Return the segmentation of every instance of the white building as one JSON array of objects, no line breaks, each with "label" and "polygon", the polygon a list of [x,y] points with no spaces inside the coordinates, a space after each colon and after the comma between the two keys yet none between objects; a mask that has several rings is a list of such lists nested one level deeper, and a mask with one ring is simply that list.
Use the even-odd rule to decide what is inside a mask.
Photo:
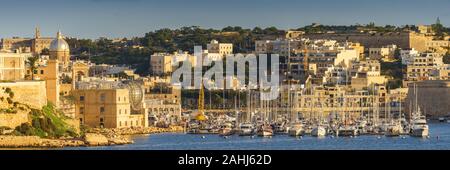
[{"label": "white building", "polygon": [[414,58],[418,56],[419,56],[419,52],[413,48],[412,49],[402,50],[400,50],[400,55],[402,60],[402,64],[405,65],[411,64],[411,63],[413,59]]}]

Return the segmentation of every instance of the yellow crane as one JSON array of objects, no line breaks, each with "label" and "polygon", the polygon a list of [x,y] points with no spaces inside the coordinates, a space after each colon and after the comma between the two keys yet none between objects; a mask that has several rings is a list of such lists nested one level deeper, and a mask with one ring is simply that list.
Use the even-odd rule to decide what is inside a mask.
[{"label": "yellow crane", "polygon": [[200,88],[198,102],[198,112],[196,116],[196,120],[201,121],[202,121],[206,120],[206,116],[204,114],[204,94],[203,81],[203,77],[201,83]]}]

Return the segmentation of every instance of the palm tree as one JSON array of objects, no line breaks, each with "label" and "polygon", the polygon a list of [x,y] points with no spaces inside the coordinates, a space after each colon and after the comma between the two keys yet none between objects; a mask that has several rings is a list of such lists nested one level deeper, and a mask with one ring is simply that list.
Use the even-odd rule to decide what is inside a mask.
[{"label": "palm tree", "polygon": [[34,80],[34,73],[36,69],[37,71],[37,62],[39,58],[38,56],[32,56],[34,57],[29,57],[26,62],[29,65],[31,73],[32,80]]}]

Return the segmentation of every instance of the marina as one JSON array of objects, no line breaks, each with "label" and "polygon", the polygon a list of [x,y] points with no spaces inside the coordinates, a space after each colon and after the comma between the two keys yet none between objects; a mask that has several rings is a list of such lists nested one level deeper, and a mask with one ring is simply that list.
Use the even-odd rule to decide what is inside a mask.
[{"label": "marina", "polygon": [[[376,104],[371,106],[368,111],[352,112],[345,110],[338,110],[339,106],[347,106],[347,99],[342,98],[335,103],[328,100],[323,100],[321,96],[311,99],[309,106],[317,110],[308,112],[298,112],[293,110],[291,106],[298,105],[297,100],[292,100],[291,90],[289,90],[287,95],[288,99],[286,103],[283,103],[284,107],[280,107],[279,100],[263,100],[261,91],[256,92],[258,103],[251,103],[252,97],[247,102],[247,107],[243,110],[237,108],[236,104],[233,112],[224,112],[218,113],[205,111],[204,106],[204,89],[201,87],[198,100],[198,110],[191,111],[185,118],[185,132],[191,134],[215,134],[219,133],[220,136],[228,136],[236,133],[241,136],[254,136],[271,137],[277,134],[288,134],[291,136],[298,136],[309,135],[315,137],[335,136],[350,137],[354,137],[362,135],[383,135],[389,137],[394,137],[402,135],[408,135],[416,137],[428,138],[430,135],[427,120],[425,115],[418,104],[417,90],[414,83],[413,89],[414,101],[410,103],[408,112],[402,112],[402,102],[397,99],[389,99],[389,105],[386,100],[381,108],[379,100],[375,100]],[[328,105],[336,105],[335,110],[324,115],[324,106]],[[398,112],[391,112],[393,104]],[[302,89],[300,92],[303,94],[309,89]],[[384,110],[384,115],[380,115],[380,110]],[[348,108],[355,108],[352,104]],[[358,104],[363,104],[360,100]],[[439,119],[439,123],[444,121]],[[246,93],[250,95],[251,91]],[[315,91],[312,87],[310,90]],[[284,110],[280,112],[277,110]]]},{"label": "marina", "polygon": [[450,149],[450,124],[444,123],[430,123],[429,125],[431,134],[429,138],[420,138],[407,135],[402,135],[395,137],[389,137],[382,135],[366,135],[354,137],[336,137],[330,136],[318,138],[307,135],[297,137],[293,137],[287,134],[276,134],[270,138],[254,136],[241,136],[237,134],[226,137],[228,138],[214,134],[200,134],[168,133],[149,135],[142,135],[132,136],[134,144],[115,146],[89,147],[74,147],[62,148],[69,150],[318,150],[394,150],[435,150]]}]

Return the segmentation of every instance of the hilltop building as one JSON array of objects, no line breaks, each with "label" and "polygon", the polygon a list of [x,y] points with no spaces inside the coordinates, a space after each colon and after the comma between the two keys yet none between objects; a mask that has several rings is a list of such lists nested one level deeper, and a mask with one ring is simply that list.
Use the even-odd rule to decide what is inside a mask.
[{"label": "hilltop building", "polygon": [[216,40],[211,40],[211,41],[207,46],[208,53],[217,53],[221,55],[222,57],[226,57],[226,55],[233,54],[233,44],[229,43],[220,43]]},{"label": "hilltop building", "polygon": [[35,34],[34,38],[20,38],[16,37],[12,38],[6,38],[2,39],[1,45],[1,49],[7,51],[9,51],[22,50],[27,52],[31,52],[35,54],[41,54],[44,49],[50,49],[51,43],[54,39],[55,38],[45,37],[41,37],[40,31],[39,27],[35,29]]}]

